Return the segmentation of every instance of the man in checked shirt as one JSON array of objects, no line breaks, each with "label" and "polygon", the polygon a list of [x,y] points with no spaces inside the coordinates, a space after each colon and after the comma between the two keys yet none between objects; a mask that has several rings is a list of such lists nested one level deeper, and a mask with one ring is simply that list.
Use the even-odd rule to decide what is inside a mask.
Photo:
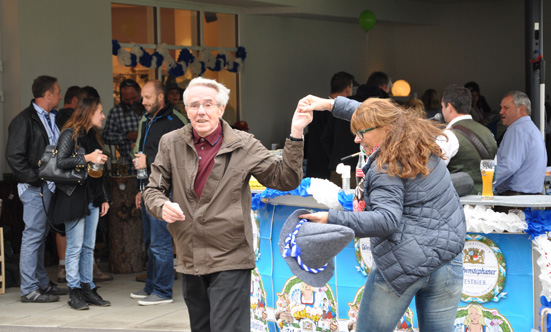
[{"label": "man in checked shirt", "polygon": [[102,136],[105,143],[117,146],[121,156],[127,165],[129,174],[137,174],[132,161],[131,150],[136,142],[138,131],[139,122],[144,112],[140,97],[141,89],[138,83],[131,79],[126,79],[120,83],[119,89],[121,102],[110,110]]}]

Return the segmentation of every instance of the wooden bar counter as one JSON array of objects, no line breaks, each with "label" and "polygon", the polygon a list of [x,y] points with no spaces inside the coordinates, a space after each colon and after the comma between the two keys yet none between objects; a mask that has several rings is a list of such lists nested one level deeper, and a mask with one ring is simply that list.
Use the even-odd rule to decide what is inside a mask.
[{"label": "wooden bar counter", "polygon": [[145,262],[145,253],[143,247],[143,239],[141,215],[141,211],[135,208],[135,197],[138,191],[135,176],[116,176],[110,178],[109,191],[111,195],[112,203],[109,212],[109,271],[113,273],[136,273],[144,270]]}]

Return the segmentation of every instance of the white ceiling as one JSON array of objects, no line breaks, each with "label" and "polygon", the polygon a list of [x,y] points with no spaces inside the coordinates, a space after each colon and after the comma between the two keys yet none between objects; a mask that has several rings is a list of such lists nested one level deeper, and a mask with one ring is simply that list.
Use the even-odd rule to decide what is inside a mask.
[{"label": "white ceiling", "polygon": [[238,8],[243,14],[252,15],[262,15],[296,17],[317,20],[357,23],[359,15],[365,10],[372,10],[376,16],[377,24],[406,26],[411,25],[431,25],[439,15],[441,11],[454,4],[463,3],[494,3],[514,1],[519,2],[526,0],[162,0],[167,3],[192,4],[198,6],[218,6]]},{"label": "white ceiling", "polygon": [[[230,6],[245,8],[251,8],[258,7],[256,8],[277,7],[301,7],[306,2],[312,2],[312,0],[211,0],[191,1],[181,0],[185,2],[191,2],[199,4],[208,4]],[[508,1],[506,0],[408,0],[402,1],[402,3],[410,1],[416,2],[437,4],[456,3],[463,3],[468,2],[475,3]],[[332,2],[337,3],[344,7],[357,1],[345,0],[332,0],[326,1],[314,0],[323,6],[323,3]],[[364,6],[367,7],[378,1],[366,1],[362,1]],[[389,6],[395,5],[397,1],[388,1]]]},{"label": "white ceiling", "polygon": [[499,2],[504,0],[412,0],[414,1],[428,3],[437,3],[441,4],[448,3],[473,3],[492,2]]},{"label": "white ceiling", "polygon": [[181,2],[193,3],[200,4],[207,4],[227,6],[237,7],[244,8],[256,8],[279,7],[284,7],[295,6],[302,0],[210,0],[190,1],[182,0]]},{"label": "white ceiling", "polygon": [[525,1],[523,0],[202,0],[198,1],[180,0],[166,0],[176,2],[183,2],[204,5],[215,5],[241,8],[245,14],[259,14],[289,16],[334,21],[357,22],[359,13],[367,9],[371,10],[376,14],[378,23],[405,24],[429,24],[443,7],[456,3],[481,3],[511,1]]}]

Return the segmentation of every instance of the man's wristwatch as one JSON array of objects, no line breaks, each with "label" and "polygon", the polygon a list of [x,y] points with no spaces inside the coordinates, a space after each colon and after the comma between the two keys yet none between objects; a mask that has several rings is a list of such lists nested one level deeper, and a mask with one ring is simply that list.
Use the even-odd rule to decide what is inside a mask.
[{"label": "man's wristwatch", "polygon": [[289,135],[289,139],[292,141],[304,141],[304,136],[303,136],[300,138],[296,138],[291,135]]}]

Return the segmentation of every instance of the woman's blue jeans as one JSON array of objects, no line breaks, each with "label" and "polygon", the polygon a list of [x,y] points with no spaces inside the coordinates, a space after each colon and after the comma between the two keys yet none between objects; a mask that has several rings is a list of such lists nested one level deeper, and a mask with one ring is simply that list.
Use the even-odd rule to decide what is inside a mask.
[{"label": "woman's blue jeans", "polygon": [[81,219],[68,222],[65,223],[67,247],[66,248],[66,276],[68,288],[81,288],[81,283],[89,283],[92,289],[96,287],[93,281],[94,250],[96,238],[96,231],[99,219],[99,208],[89,204],[91,214]]},{"label": "woman's blue jeans", "polygon": [[361,301],[356,328],[356,332],[365,332],[369,331],[378,332],[390,332],[395,329],[400,319],[404,314],[414,297],[416,306],[419,329],[424,332],[445,332],[452,331],[463,286],[463,268],[462,253],[451,261],[441,266],[429,275],[418,280],[413,284],[400,296],[396,294],[389,284],[385,281],[374,264],[368,277]]}]

